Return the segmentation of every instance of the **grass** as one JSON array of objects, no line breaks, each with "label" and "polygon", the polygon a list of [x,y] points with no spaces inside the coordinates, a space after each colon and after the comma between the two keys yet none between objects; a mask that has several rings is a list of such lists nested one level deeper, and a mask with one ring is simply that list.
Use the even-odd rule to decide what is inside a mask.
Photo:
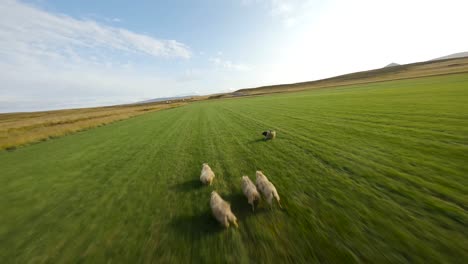
[{"label": "grass", "polygon": [[[0,151],[0,263],[84,262],[163,263],[212,262],[309,263],[313,262],[336,263],[368,262],[375,263],[459,263],[468,258],[468,74],[461,74],[258,97],[204,101],[164,111],[147,114],[101,127],[18,149],[12,152]],[[253,180],[256,169],[261,169],[277,187],[285,210],[260,208],[254,213],[240,189],[240,177],[247,173]],[[214,188],[230,203],[239,220],[239,229],[223,230],[210,215],[209,195]],[[202,187],[198,180],[202,162],[208,162],[217,174],[212,187]],[[278,131],[278,138],[270,142],[262,142],[260,133],[269,127]]]},{"label": "grass", "polygon": [[70,134],[79,131],[100,126],[146,113],[180,106],[185,104],[180,102],[168,104],[159,103],[132,105],[126,105],[106,107],[76,109],[38,112],[14,113],[0,114],[0,150],[5,149],[12,150],[19,146],[28,144]]}]

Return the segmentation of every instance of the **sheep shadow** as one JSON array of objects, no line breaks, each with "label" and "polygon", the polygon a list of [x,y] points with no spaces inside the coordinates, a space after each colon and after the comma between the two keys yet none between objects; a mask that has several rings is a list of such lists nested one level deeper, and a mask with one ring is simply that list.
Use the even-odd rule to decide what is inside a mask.
[{"label": "sheep shadow", "polygon": [[190,235],[191,239],[195,240],[200,238],[204,236],[214,235],[223,231],[225,228],[220,225],[212,215],[210,210],[205,210],[199,214],[191,215],[184,215],[174,218],[171,222],[169,226],[174,232],[181,236],[186,236]]},{"label": "sheep shadow", "polygon": [[267,213],[270,211],[269,204],[268,206],[264,200],[259,203],[255,201],[255,211],[252,211],[252,206],[248,202],[247,198],[243,194],[242,192],[236,192],[225,197],[226,201],[228,201],[231,205],[231,209],[238,219],[241,222],[249,217],[254,217],[255,215]]},{"label": "sheep shadow", "polygon": [[[199,212],[196,212],[191,215],[187,214],[175,217],[170,221],[169,228],[179,236],[190,237],[193,241],[198,240],[203,237],[215,235],[227,231],[213,216],[209,207]],[[264,201],[255,204],[255,212],[253,212],[250,204],[248,204],[246,197],[241,193],[235,193],[222,197],[231,204],[231,209],[236,216],[238,220],[239,225],[248,218],[272,212],[268,204]],[[234,228],[233,225],[227,229]]]},{"label": "sheep shadow", "polygon": [[179,192],[186,192],[198,189],[199,189],[204,186],[203,185],[198,179],[193,179],[180,183],[176,184],[171,187],[171,189],[176,191]]},{"label": "sheep shadow", "polygon": [[266,142],[267,141],[263,138],[259,138],[259,139],[252,140],[247,142],[247,144],[257,144],[262,142]]}]

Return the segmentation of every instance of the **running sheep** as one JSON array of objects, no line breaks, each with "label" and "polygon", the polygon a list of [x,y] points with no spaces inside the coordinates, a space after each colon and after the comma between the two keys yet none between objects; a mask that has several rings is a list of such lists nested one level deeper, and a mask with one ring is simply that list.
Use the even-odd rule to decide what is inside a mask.
[{"label": "running sheep", "polygon": [[210,204],[213,216],[220,222],[223,227],[228,228],[230,224],[230,221],[236,228],[238,227],[237,220],[236,216],[232,213],[231,208],[229,203],[223,200],[219,194],[215,191],[212,191],[211,195]]},{"label": "running sheep", "polygon": [[271,209],[272,207],[272,199],[275,198],[279,205],[281,209],[282,207],[280,203],[280,198],[277,191],[275,187],[262,172],[263,171],[256,171],[256,183],[257,187],[263,195],[270,206]]},{"label": "running sheep", "polygon": [[211,185],[213,180],[215,176],[214,172],[212,170],[208,164],[203,162],[202,169],[200,177],[200,181],[204,184],[206,185],[207,184]]},{"label": "running sheep", "polygon": [[261,134],[264,136],[264,140],[271,140],[276,138],[276,131],[272,130],[268,130],[266,131],[265,131]]},{"label": "running sheep", "polygon": [[253,212],[254,210],[254,202],[257,201],[255,200],[260,201],[260,195],[255,185],[250,179],[248,176],[242,176],[242,189],[244,194],[247,198],[248,199],[248,203],[251,204],[252,208]]}]

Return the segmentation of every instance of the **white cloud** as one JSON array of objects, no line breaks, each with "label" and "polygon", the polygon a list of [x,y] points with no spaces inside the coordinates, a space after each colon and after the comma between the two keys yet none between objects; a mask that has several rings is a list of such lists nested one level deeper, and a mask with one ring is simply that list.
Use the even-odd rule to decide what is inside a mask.
[{"label": "white cloud", "polygon": [[293,1],[275,0],[270,0],[271,10],[271,14],[275,16],[286,16],[293,12],[295,8]]},{"label": "white cloud", "polygon": [[1,86],[0,111],[54,109],[64,106],[89,106],[102,104],[128,102],[143,97],[170,96],[172,89],[180,89],[180,84],[175,80],[155,76],[154,70],[135,67],[135,62],[144,60],[175,59],[187,59],[191,57],[191,51],[187,46],[174,40],[162,40],[120,28],[107,26],[91,20],[79,20],[68,16],[49,13],[20,2],[9,0],[0,0],[0,78]]},{"label": "white cloud", "polygon": [[104,16],[94,13],[89,13],[89,14],[84,15],[82,20],[93,20],[95,21],[113,24],[122,22],[123,20],[119,18],[115,17],[108,17]]},{"label": "white cloud", "polygon": [[255,4],[259,4],[267,9],[272,18],[277,19],[287,28],[295,26],[297,23],[298,18],[304,15],[304,10],[313,5],[317,6],[317,1],[313,0],[242,0],[241,3],[242,5],[247,6]]},{"label": "white cloud", "polygon": [[81,48],[109,48],[123,52],[134,52],[148,55],[156,57],[173,57],[190,58],[191,54],[190,49],[185,45],[174,40],[159,40],[146,35],[135,33],[125,29],[103,25],[91,20],[79,20],[68,16],[51,14],[16,1],[10,0],[2,0],[0,3],[0,33],[1,49],[14,48],[18,46],[27,46],[27,48],[33,48],[42,52],[50,52],[50,49],[54,49],[66,47]]},{"label": "white cloud", "polygon": [[218,56],[219,57],[214,57],[209,59],[209,61],[213,63],[215,66],[226,69],[231,70],[242,71],[246,71],[252,69],[247,65],[239,63],[233,63],[232,61],[223,59]]}]

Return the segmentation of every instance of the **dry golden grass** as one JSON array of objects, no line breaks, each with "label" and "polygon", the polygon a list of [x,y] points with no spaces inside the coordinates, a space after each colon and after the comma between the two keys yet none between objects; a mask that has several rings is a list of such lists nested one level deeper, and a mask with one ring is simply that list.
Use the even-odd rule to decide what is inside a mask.
[{"label": "dry golden grass", "polygon": [[13,149],[18,146],[49,139],[69,134],[75,132],[107,124],[146,113],[180,106],[187,103],[176,102],[171,104],[161,103],[157,103],[138,105],[131,105],[104,107],[64,110],[24,113],[0,114],[0,150],[5,149]]}]

